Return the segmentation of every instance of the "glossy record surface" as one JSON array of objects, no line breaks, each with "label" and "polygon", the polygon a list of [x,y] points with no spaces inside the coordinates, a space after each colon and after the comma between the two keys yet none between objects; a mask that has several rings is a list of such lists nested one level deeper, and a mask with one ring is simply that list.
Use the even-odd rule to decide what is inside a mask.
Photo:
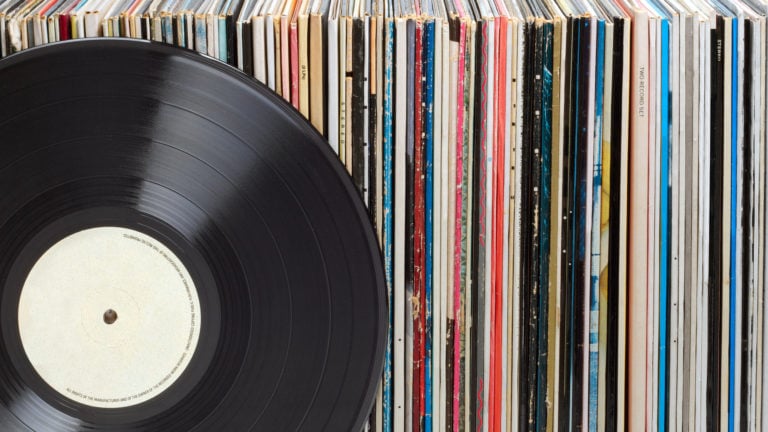
[{"label": "glossy record surface", "polygon": [[[278,97],[230,67],[178,48],[134,40],[87,39],[35,48],[0,61],[0,377],[0,431],[58,431],[105,430],[138,431],[359,430],[370,407],[382,365],[386,310],[381,259],[365,210],[345,171],[321,137]],[[17,314],[19,294],[29,269],[50,246],[76,231],[97,226],[123,226],[149,234],[171,248],[191,272],[201,300],[202,322],[200,342],[189,366],[174,385],[159,396],[138,406],[116,409],[92,408],[73,402],[49,388],[33,370],[20,345]]]}]

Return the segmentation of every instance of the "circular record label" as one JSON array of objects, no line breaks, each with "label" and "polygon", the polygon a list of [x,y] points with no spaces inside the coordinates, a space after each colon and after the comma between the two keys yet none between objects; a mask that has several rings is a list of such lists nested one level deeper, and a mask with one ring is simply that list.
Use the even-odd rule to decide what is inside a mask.
[{"label": "circular record label", "polygon": [[131,229],[112,227],[99,227],[78,232],[60,241],[43,254],[31,270],[22,289],[18,313],[20,336],[26,354],[34,369],[48,385],[71,400],[93,407],[106,408],[120,408],[136,405],[156,397],[173,384],[189,364],[195,350],[200,333],[200,303],[192,278],[182,262],[164,245],[152,237]]}]

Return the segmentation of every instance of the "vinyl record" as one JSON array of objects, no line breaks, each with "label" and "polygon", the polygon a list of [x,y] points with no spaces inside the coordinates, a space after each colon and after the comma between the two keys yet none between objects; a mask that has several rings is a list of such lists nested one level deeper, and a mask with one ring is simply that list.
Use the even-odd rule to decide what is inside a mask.
[{"label": "vinyl record", "polygon": [[107,430],[135,431],[360,430],[371,407],[383,360],[386,314],[383,268],[373,230],[352,181],[321,136],[280,98],[234,69],[186,50],[136,40],[84,39],[28,50],[0,61],[0,282],[0,431],[58,431]]}]

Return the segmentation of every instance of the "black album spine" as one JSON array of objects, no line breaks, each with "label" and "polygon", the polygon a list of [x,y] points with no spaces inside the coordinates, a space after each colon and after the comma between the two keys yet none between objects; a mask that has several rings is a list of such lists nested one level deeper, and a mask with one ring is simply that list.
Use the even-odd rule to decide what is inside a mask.
[{"label": "black album spine", "polygon": [[[226,63],[236,68],[238,64],[236,34],[236,17],[239,15],[230,13],[225,17],[226,45],[227,49],[226,58]],[[238,6],[237,12],[239,12],[239,8]]]},{"label": "black album spine", "polygon": [[532,168],[534,129],[534,113],[535,87],[534,78],[535,70],[534,63],[536,47],[535,38],[536,32],[533,20],[528,20],[525,25],[524,33],[526,41],[524,49],[523,100],[523,144],[521,162],[521,241],[520,250],[521,254],[520,271],[521,289],[520,293],[522,309],[520,313],[521,319],[520,333],[521,337],[520,348],[519,394],[521,398],[519,424],[520,430],[526,431],[533,427],[532,412],[532,407],[536,400],[531,400],[531,383],[530,379],[532,368],[535,374],[535,365],[531,361],[532,354],[535,350],[531,335],[536,330],[532,323],[536,314],[531,307],[534,295],[532,281],[534,275],[532,259],[533,233]]},{"label": "black album spine", "polygon": [[611,111],[611,131],[609,143],[610,149],[610,186],[609,233],[608,254],[609,258],[608,271],[608,281],[606,359],[606,430],[616,430],[617,426],[618,380],[618,334],[625,329],[619,329],[619,292],[624,284],[620,279],[619,272],[620,240],[620,218],[621,200],[627,197],[621,197],[621,154],[626,150],[622,148],[622,132],[623,104],[624,96],[622,92],[623,82],[624,42],[624,18],[614,18],[613,69]]},{"label": "black album spine", "polygon": [[567,25],[565,70],[563,75],[565,95],[564,101],[563,138],[562,188],[563,210],[561,222],[564,226],[562,233],[562,256],[561,279],[563,283],[561,302],[561,316],[566,317],[561,322],[561,341],[560,385],[558,399],[560,416],[558,426],[559,430],[566,430],[570,427],[573,384],[571,377],[573,372],[574,342],[573,328],[574,324],[573,312],[574,284],[573,278],[575,222],[574,216],[575,202],[575,165],[574,156],[575,152],[576,94],[576,49],[578,41],[579,29],[577,18],[567,17]]},{"label": "black album spine", "polygon": [[351,111],[352,117],[351,121],[352,141],[352,175],[354,183],[363,198],[366,194],[365,186],[365,169],[366,165],[365,156],[365,97],[364,70],[365,66],[365,26],[363,20],[357,18],[352,21],[352,104]]},{"label": "black album spine", "polygon": [[251,20],[247,20],[242,23],[242,34],[241,38],[242,50],[242,57],[243,70],[248,76],[254,76],[253,42],[252,24]]},{"label": "black album spine", "polygon": [[710,155],[710,186],[709,243],[708,318],[708,335],[706,407],[706,422],[707,430],[717,430],[720,425],[720,385],[721,363],[722,313],[722,229],[724,162],[724,132],[723,128],[724,116],[724,17],[716,16],[716,28],[712,30],[711,54],[712,58],[711,83],[711,91],[712,103],[710,127],[711,140]]},{"label": "black album spine", "polygon": [[575,351],[573,377],[574,381],[573,424],[575,430],[581,430],[586,414],[583,409],[582,399],[586,397],[588,383],[584,380],[588,366],[586,362],[588,346],[586,339],[588,316],[585,306],[587,302],[588,295],[586,258],[590,252],[586,248],[588,235],[586,228],[587,206],[592,204],[586,201],[588,181],[586,177],[592,174],[592,167],[587,166],[589,108],[589,81],[592,71],[590,66],[591,37],[592,25],[591,18],[582,18],[580,24],[578,82],[578,108],[576,132],[577,136],[577,145],[575,154],[576,166],[576,180],[577,200],[574,216],[577,231],[575,250],[574,306],[573,313],[575,318],[574,329]]},{"label": "black album spine", "polygon": [[179,25],[177,17],[169,16],[164,18],[163,17],[164,25],[166,22],[169,27],[170,25],[171,34],[170,38],[165,38],[164,42],[175,45],[180,45],[179,31],[178,30],[180,26]]},{"label": "black album spine", "polygon": [[143,39],[150,40],[152,39],[151,34],[151,18],[147,16],[143,16],[141,19],[141,25],[142,35]]},{"label": "black album spine", "polygon": [[528,387],[527,403],[528,425],[528,430],[536,430],[538,398],[539,352],[539,328],[541,323],[546,322],[540,320],[541,309],[540,304],[542,292],[539,277],[540,250],[541,196],[541,158],[543,129],[542,122],[543,93],[544,29],[542,23],[537,21],[533,25],[533,36],[534,44],[532,70],[533,99],[531,108],[532,128],[529,157],[528,174],[530,178],[529,194],[530,212],[530,245],[528,261],[530,268],[529,280],[530,294],[528,308],[530,308],[530,319],[526,324],[528,328],[529,351],[527,359],[528,365],[527,377]]}]

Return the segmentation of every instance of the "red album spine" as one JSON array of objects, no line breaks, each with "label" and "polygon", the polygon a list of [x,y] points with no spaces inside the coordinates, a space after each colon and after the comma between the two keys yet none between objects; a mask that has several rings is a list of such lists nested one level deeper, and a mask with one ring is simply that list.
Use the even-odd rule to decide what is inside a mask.
[{"label": "red album spine", "polygon": [[60,38],[61,41],[70,40],[70,26],[69,24],[70,18],[68,13],[64,13],[59,16]]},{"label": "red album spine", "polygon": [[51,8],[56,4],[56,0],[49,0],[43,8],[39,11],[39,15],[42,17],[46,16],[46,15]]},{"label": "red album spine", "polygon": [[503,385],[502,380],[502,359],[503,309],[503,289],[504,201],[504,178],[506,107],[507,84],[506,79],[506,60],[507,20],[503,18],[496,21],[496,44],[497,49],[496,66],[496,107],[495,111],[496,119],[493,158],[494,166],[493,179],[494,183],[493,208],[493,253],[492,258],[491,339],[492,343],[489,424],[494,431],[501,430],[501,398]]},{"label": "red album spine", "polygon": [[425,269],[425,189],[424,185],[425,177],[423,136],[422,87],[422,23],[418,20],[415,27],[414,104],[414,156],[415,162],[414,187],[414,300],[413,327],[414,331],[413,364],[413,410],[412,423],[414,431],[420,431],[424,412],[424,370],[423,365],[425,357],[424,334],[425,328],[424,319]]}]

